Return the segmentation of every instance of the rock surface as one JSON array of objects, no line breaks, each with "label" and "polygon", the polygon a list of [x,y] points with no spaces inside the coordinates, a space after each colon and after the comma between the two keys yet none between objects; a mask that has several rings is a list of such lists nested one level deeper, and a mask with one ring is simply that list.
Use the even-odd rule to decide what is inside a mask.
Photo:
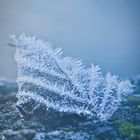
[{"label": "rock surface", "polygon": [[107,140],[126,140],[133,139],[140,140],[140,95],[139,86],[138,84],[135,92],[136,94],[128,98],[127,102],[124,103],[114,115],[110,121],[102,123],[95,119],[87,120],[86,118],[75,115],[69,115],[64,117],[63,114],[57,114],[50,111],[47,116],[33,117],[32,118],[28,117],[20,116],[20,115],[15,105],[17,98],[16,99],[17,86],[15,82],[11,82],[4,80],[0,80],[0,140]]}]

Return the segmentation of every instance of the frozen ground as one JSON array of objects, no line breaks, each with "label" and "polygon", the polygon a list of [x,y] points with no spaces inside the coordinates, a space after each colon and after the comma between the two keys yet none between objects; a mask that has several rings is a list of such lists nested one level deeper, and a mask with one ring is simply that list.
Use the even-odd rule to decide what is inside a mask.
[{"label": "frozen ground", "polygon": [[106,139],[111,140],[117,139],[118,140],[125,140],[134,139],[139,140],[140,138],[140,94],[140,90],[139,81],[136,82],[137,84],[136,90],[134,95],[128,98],[127,102],[124,103],[114,115],[111,120],[105,123],[101,123],[95,120],[88,120],[85,118],[75,115],[70,116],[62,114],[57,114],[50,111],[47,116],[41,116],[38,118],[34,116],[33,118],[28,117],[20,116],[18,111],[15,106],[17,100],[16,95],[17,90],[17,86],[15,82],[2,79],[0,82],[0,140],[41,140],[45,139],[50,140],[88,140],[102,140]]}]

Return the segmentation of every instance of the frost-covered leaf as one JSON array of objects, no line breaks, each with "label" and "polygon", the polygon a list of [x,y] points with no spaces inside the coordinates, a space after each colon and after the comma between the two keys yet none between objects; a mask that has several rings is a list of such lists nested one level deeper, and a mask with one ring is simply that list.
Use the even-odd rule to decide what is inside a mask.
[{"label": "frost-covered leaf", "polygon": [[12,44],[16,46],[16,50],[15,59],[17,61],[18,69],[18,75],[17,82],[19,87],[17,96],[18,98],[17,106],[22,113],[27,114],[34,114],[35,111],[40,108],[51,109],[61,112],[81,114],[92,117],[96,114],[98,118],[102,121],[108,120],[113,114],[117,109],[120,104],[125,98],[125,96],[132,92],[132,86],[129,80],[120,81],[117,76],[108,73],[106,77],[102,76],[101,68],[98,66],[92,64],[90,68],[85,68],[80,60],[69,57],[62,57],[62,52],[61,48],[57,48],[53,49],[50,42],[45,42],[34,37],[26,37],[22,35],[18,38],[12,36],[13,42]]}]

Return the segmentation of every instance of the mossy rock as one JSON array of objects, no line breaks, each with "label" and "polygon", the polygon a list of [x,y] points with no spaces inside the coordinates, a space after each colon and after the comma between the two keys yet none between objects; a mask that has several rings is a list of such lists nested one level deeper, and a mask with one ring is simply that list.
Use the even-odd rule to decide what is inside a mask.
[{"label": "mossy rock", "polygon": [[140,109],[140,105],[138,105],[137,108]]},{"label": "mossy rock", "polygon": [[129,137],[130,139],[139,140],[140,140],[140,125],[134,125],[130,123],[126,122],[125,122],[121,124],[119,128],[119,131],[122,137]]},{"label": "mossy rock", "polygon": [[129,96],[126,104],[129,105],[136,106],[140,105],[140,96],[130,96],[130,98]]}]

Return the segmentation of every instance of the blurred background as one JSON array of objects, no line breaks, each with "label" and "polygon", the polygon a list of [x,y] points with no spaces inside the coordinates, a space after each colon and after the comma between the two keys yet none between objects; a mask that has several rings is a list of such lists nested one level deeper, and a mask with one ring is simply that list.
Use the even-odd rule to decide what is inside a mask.
[{"label": "blurred background", "polygon": [[27,35],[34,35],[39,38],[52,41],[54,46],[63,47],[64,55],[67,56],[77,57],[83,60],[83,62],[86,66],[90,66],[91,63],[97,64],[101,66],[103,73],[109,71],[113,73],[121,75],[123,77],[132,77],[140,73],[140,1],[138,0],[97,0],[29,0],[0,0],[0,77],[5,77],[11,79],[16,79],[17,72],[17,68],[14,59],[15,48],[10,47],[7,45],[9,42],[9,35],[13,34],[18,35],[24,33]]}]

